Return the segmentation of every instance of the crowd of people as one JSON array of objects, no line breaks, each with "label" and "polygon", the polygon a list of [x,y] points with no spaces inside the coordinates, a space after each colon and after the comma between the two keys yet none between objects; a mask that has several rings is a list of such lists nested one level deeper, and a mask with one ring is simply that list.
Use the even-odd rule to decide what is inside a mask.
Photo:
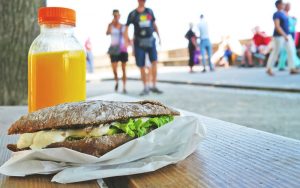
[{"label": "crowd of people", "polygon": [[[240,61],[240,66],[245,67],[266,66],[268,75],[273,76],[274,74],[272,70],[275,66],[275,62],[279,70],[285,70],[287,66],[291,74],[297,74],[298,70],[296,68],[300,67],[300,60],[298,56],[295,44],[297,19],[289,15],[289,11],[292,6],[288,3],[283,3],[282,0],[278,0],[274,3],[277,9],[273,16],[274,26],[274,32],[272,37],[268,35],[257,26],[253,30],[253,37],[250,42],[241,44],[240,41],[231,36],[223,36],[221,41],[213,52],[212,44],[209,35],[209,31],[207,21],[202,13],[197,26],[199,35],[198,37],[194,31],[192,22],[185,36],[188,41],[188,48],[189,56],[188,65],[192,74],[194,72],[193,67],[198,64],[202,64],[202,73],[207,72],[207,64],[210,71],[215,71],[216,66],[228,67],[236,61]],[[115,84],[114,90],[117,92],[119,88],[118,62],[121,62],[122,68],[122,84],[123,82],[122,93],[127,94],[126,83],[126,64],[128,60],[128,53],[127,49],[130,44],[132,46],[136,64],[140,71],[143,88],[140,95],[147,95],[151,92],[159,94],[163,92],[157,88],[157,64],[158,56],[156,46],[156,40],[158,39],[160,44],[160,37],[154,13],[150,8],[145,7],[146,0],[138,0],[138,7],[129,13],[126,24],[120,23],[120,14],[119,10],[113,10],[113,20],[108,25],[106,34],[111,36],[111,42],[108,51],[114,76]],[[87,65],[89,73],[93,73],[93,58],[91,52],[91,44],[89,38],[85,44],[87,55]],[[129,38],[128,27],[132,24],[134,27],[134,35],[132,39]],[[158,37],[153,37],[155,32]]]},{"label": "crowd of people", "polygon": [[297,36],[296,29],[297,19],[289,14],[291,7],[291,3],[285,3],[281,0],[277,0],[275,3],[277,10],[273,15],[274,27],[274,32],[272,37],[268,35],[257,26],[253,29],[253,37],[251,41],[243,44],[239,41],[230,36],[224,36],[212,55],[212,46],[209,38],[207,22],[205,20],[203,15],[200,16],[200,20],[198,26],[200,36],[198,38],[193,30],[193,26],[191,23],[189,29],[185,36],[188,41],[189,61],[190,72],[193,73],[193,67],[201,62],[203,68],[202,72],[206,72],[206,63],[207,61],[211,71],[214,71],[214,66],[222,66],[227,67],[236,61],[240,61],[240,67],[255,67],[257,61],[258,66],[267,66],[267,72],[270,76],[274,75],[272,68],[276,65],[279,70],[285,70],[287,64],[291,74],[296,74],[299,72],[295,69],[300,67],[300,60],[297,54],[296,46],[299,42],[299,38],[295,37]]}]

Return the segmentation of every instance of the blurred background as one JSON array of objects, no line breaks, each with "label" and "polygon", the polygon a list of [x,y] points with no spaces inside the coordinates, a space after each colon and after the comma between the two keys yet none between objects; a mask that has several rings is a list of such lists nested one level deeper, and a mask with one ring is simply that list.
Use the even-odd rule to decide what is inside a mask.
[{"label": "blurred background", "polygon": [[[169,105],[245,126],[300,140],[300,75],[290,76],[288,71],[280,71],[276,69],[276,77],[269,77],[265,72],[265,65],[268,56],[249,52],[253,57],[254,65],[246,66],[242,63],[246,57],[247,48],[251,45],[254,33],[253,29],[258,26],[269,37],[273,36],[274,26],[272,17],[276,9],[274,0],[186,0],[147,0],[146,6],[153,9],[162,40],[161,45],[157,44],[159,62],[158,75],[159,87],[165,92],[161,95],[151,94],[141,98],[156,99]],[[75,9],[77,14],[77,22],[75,34],[83,47],[87,39],[90,38],[94,60],[94,71],[87,73],[87,97],[93,97],[114,92],[114,84],[110,61],[107,53],[110,43],[110,37],[105,35],[108,24],[112,21],[112,9],[119,9],[121,16],[120,22],[124,24],[130,11],[137,7],[137,0],[112,0],[108,1],[90,0],[49,0],[45,1],[37,0],[25,1],[13,0],[7,1],[1,0],[0,5],[0,67],[0,105],[6,106],[15,105],[27,105],[27,55],[30,45],[39,32],[39,27],[37,23],[37,11],[40,6],[60,6]],[[188,73],[188,42],[185,37],[190,23],[194,24],[193,31],[199,36],[198,22],[203,13],[208,24],[210,38],[213,45],[213,51],[216,52],[224,39],[230,37],[232,41],[237,41],[238,45],[243,50],[243,54],[233,54],[229,67],[219,66],[215,72],[201,73],[203,69],[201,63],[194,66],[195,74]],[[138,70],[129,47],[130,56],[127,68],[128,72],[128,96],[139,97],[139,93],[142,87]],[[289,14],[300,19],[300,5],[299,0],[289,0],[291,7]],[[129,29],[129,36],[133,35],[132,25]],[[296,24],[296,30],[300,31],[300,24]]]},{"label": "blurred background", "polygon": [[[275,0],[243,0],[239,1],[233,0],[228,0],[224,1],[220,0],[166,0],[162,1],[158,0],[147,0],[147,6],[153,9],[157,20],[162,40],[162,44],[158,49],[163,51],[186,48],[187,44],[186,40],[184,36],[191,22],[195,24],[195,32],[198,32],[197,25],[200,15],[204,14],[209,25],[211,43],[216,43],[220,42],[222,37],[230,35],[238,39],[249,39],[253,37],[252,28],[258,26],[270,36],[273,34],[274,26],[272,20],[272,15],[276,9],[274,5]],[[129,13],[137,6],[136,0],[112,0],[108,1],[86,0],[82,1],[64,0],[47,0],[47,6],[59,6],[68,7],[76,10],[77,16],[76,37],[84,44],[86,38],[90,37],[93,44],[93,50],[95,55],[101,55],[106,54],[111,39],[105,35],[108,23],[112,22],[112,9],[119,9],[121,16],[120,22],[125,24]],[[290,14],[300,19],[300,3],[296,0],[288,0],[293,5]],[[300,30],[300,24],[298,24],[296,29]],[[131,34],[133,29],[131,25]]]}]

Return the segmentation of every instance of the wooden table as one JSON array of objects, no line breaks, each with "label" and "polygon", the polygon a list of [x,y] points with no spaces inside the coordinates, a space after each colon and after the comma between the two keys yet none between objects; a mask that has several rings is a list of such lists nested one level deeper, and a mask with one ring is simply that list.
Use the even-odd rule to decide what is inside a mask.
[{"label": "wooden table", "polygon": [[[207,128],[207,137],[204,141],[200,143],[198,149],[191,156],[175,165],[170,165],[154,172],[124,177],[107,178],[105,181],[110,187],[134,187],[138,188],[151,187],[234,187],[300,187],[300,141],[279,136],[214,119],[198,115]],[[52,176],[36,175],[23,178],[9,177],[0,175],[0,187],[7,187],[11,188],[18,187],[26,188],[51,187],[99,187],[96,181],[91,181],[73,184],[64,185],[50,182]],[[17,136],[6,136],[6,131],[9,126],[8,122],[12,122],[17,119],[20,115],[26,113],[27,107],[0,107],[0,148],[1,146],[0,166],[10,157],[10,153],[6,148],[6,143],[15,143]],[[131,98],[123,97],[119,95],[107,95],[99,98],[105,99],[116,98],[122,100],[131,100]]]}]

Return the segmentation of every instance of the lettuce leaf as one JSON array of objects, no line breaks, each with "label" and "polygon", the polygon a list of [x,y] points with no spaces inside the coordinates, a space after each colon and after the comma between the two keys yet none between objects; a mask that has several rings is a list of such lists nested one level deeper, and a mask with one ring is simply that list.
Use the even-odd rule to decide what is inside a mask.
[{"label": "lettuce leaf", "polygon": [[172,116],[160,116],[158,117],[152,117],[145,121],[144,122],[142,118],[132,119],[132,118],[127,121],[129,122],[123,123],[118,122],[111,126],[109,131],[108,135],[111,135],[116,133],[120,131],[125,133],[131,137],[140,137],[145,135],[149,132],[151,127],[158,128],[174,120],[174,117]]}]

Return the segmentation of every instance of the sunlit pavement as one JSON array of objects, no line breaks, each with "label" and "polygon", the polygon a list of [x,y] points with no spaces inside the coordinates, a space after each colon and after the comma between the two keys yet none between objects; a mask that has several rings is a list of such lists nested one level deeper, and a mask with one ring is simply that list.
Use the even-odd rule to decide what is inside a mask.
[{"label": "sunlit pavement", "polygon": [[[260,89],[265,90],[286,91],[291,92],[300,92],[300,75],[290,75],[288,71],[278,71],[274,70],[275,76],[271,77],[266,74],[264,68],[238,68],[234,67],[225,69],[226,68],[220,68],[213,72],[202,73],[200,67],[196,67],[196,71],[192,74],[188,72],[188,67],[160,67],[159,69],[158,80],[161,82],[182,84],[203,85],[207,85],[219,87],[239,88],[252,89],[256,90]],[[110,79],[112,78],[112,74],[110,70],[106,70],[93,74],[89,74],[87,77],[89,81],[93,80]],[[128,71],[128,77],[134,79],[140,79],[139,71],[136,69],[132,69]]]},{"label": "sunlit pavement", "polygon": [[[248,90],[208,87],[196,85],[158,83],[158,87],[164,91],[163,95],[151,94],[143,98],[159,100],[169,105],[191,111],[211,117],[257,129],[293,138],[300,139],[300,93],[260,91],[254,90]],[[247,71],[252,72],[253,78],[248,78],[248,82],[255,79],[258,84],[265,83],[284,87],[291,86],[299,89],[300,76],[289,76],[287,72],[279,72],[270,82],[270,78],[264,74],[264,69],[231,69],[231,73],[236,72],[241,76],[231,75],[222,70],[204,75],[199,72],[192,74],[186,73],[187,69],[183,66],[181,70],[176,67],[167,70],[163,74],[160,70],[159,78],[165,78],[172,79],[186,78],[192,80],[201,79],[201,81],[212,77],[222,77],[219,75],[229,75],[227,80],[234,82],[241,82],[243,76],[252,74]],[[99,79],[91,80],[87,84],[87,93],[88,97],[114,92],[114,81],[99,81]],[[140,81],[128,81],[127,88],[129,96],[138,97],[142,89],[142,85]],[[107,71],[107,78],[112,78]],[[121,94],[122,86],[120,81],[120,92]],[[284,81],[289,82],[284,85]],[[174,71],[173,73],[167,71]],[[238,80],[233,79],[234,77]]]}]

